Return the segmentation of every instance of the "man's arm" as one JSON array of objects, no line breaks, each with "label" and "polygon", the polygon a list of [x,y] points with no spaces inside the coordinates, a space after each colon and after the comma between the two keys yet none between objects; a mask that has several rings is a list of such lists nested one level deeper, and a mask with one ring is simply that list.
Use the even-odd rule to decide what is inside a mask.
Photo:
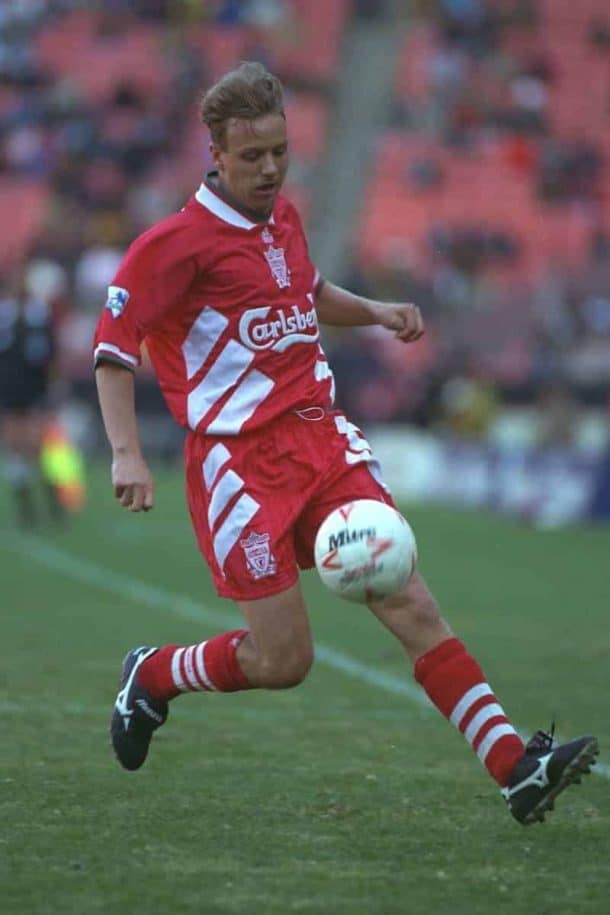
[{"label": "man's arm", "polygon": [[395,332],[395,337],[404,342],[416,342],[424,333],[423,321],[419,308],[411,303],[383,303],[358,296],[325,280],[317,294],[315,303],[319,322],[333,326],[354,326],[379,325]]},{"label": "man's arm", "polygon": [[152,509],[154,502],[154,484],[152,476],[142,456],[135,409],[134,376],[130,370],[107,361],[101,361],[96,368],[96,380],[99,402],[107,436],[112,449],[112,480],[115,496],[122,506],[134,512]]}]

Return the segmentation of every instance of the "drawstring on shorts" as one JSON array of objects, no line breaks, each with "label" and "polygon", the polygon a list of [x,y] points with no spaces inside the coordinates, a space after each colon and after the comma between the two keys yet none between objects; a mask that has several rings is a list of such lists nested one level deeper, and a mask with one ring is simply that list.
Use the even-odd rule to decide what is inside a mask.
[{"label": "drawstring on shorts", "polygon": [[295,410],[294,413],[304,420],[317,422],[322,420],[326,415],[326,411],[323,407],[317,406],[313,406],[299,410]]}]

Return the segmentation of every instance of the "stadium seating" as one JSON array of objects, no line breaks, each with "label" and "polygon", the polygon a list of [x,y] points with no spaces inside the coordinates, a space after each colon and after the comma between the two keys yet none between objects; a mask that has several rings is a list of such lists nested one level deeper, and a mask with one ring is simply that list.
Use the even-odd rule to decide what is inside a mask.
[{"label": "stadium seating", "polygon": [[[550,202],[540,199],[536,161],[545,135],[533,135],[530,140],[531,162],[524,144],[512,154],[522,156],[522,168],[516,158],[511,165],[508,144],[512,133],[481,122],[465,134],[458,146],[448,145],[441,126],[431,129],[426,113],[435,102],[434,76],[438,53],[443,46],[440,30],[433,21],[422,20],[411,27],[397,65],[395,88],[399,108],[406,108],[410,127],[390,130],[380,141],[358,232],[357,249],[364,264],[377,264],[401,250],[423,270],[430,259],[429,239],[431,231],[439,225],[454,226],[466,224],[509,229],[517,239],[521,255],[517,262],[520,273],[538,275],[550,260],[559,259],[574,268],[585,263],[593,230],[609,226],[610,172],[610,141],[608,98],[610,79],[610,54],[592,48],[588,34],[593,17],[608,14],[606,0],[588,0],[574,5],[570,0],[542,0],[536,29],[512,25],[501,32],[501,50],[517,69],[533,60],[544,61],[551,75],[545,87],[548,134],[561,142],[584,141],[593,144],[602,156],[602,170],[593,197]],[[501,76],[495,88],[488,69],[476,75],[482,64],[469,62],[471,87],[485,98],[504,99],[509,94]],[[427,186],[412,177],[418,164],[433,162],[438,169],[438,181]]]},{"label": "stadium seating", "polygon": [[[143,187],[156,186],[171,205],[192,192],[210,162],[206,136],[199,121],[197,88],[211,82],[244,58],[263,58],[282,78],[287,86],[286,100],[294,164],[285,189],[307,216],[312,172],[324,152],[329,111],[328,92],[337,71],[341,38],[350,9],[349,0],[285,0],[286,27],[277,28],[262,22],[240,21],[230,24],[202,18],[204,7],[191,19],[181,22],[177,14],[166,21],[152,17],[142,18],[117,6],[106,9],[66,5],[66,12],[43,10],[28,43],[39,73],[52,91],[76,98],[84,117],[98,124],[120,90],[139,94],[149,109],[166,121],[170,139],[167,150],[148,154],[139,179]],[[1,265],[20,260],[42,229],[46,207],[54,198],[54,167],[25,177],[7,172],[5,200],[10,202],[0,212]],[[200,70],[201,80],[186,98],[180,97],[184,114],[176,134],[171,115],[182,48],[192,58],[193,68]],[[54,125],[44,136],[44,142],[56,157],[65,138]],[[317,24],[322,16],[325,23],[323,37]],[[131,224],[130,213],[124,213],[124,224]],[[12,97],[3,107],[10,112]]]},{"label": "stadium seating", "polygon": [[24,252],[35,237],[42,223],[46,209],[49,195],[46,187],[37,181],[17,179],[13,177],[0,177],[0,198],[2,202],[0,209],[0,263],[9,269],[19,263]]}]

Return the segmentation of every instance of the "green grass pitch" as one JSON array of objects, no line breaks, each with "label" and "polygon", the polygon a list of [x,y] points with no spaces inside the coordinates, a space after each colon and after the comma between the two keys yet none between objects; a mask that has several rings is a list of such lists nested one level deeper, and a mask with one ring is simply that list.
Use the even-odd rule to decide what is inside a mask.
[{"label": "green grass pitch", "polygon": [[293,911],[319,915],[489,915],[602,914],[610,910],[610,811],[608,681],[610,634],[608,620],[610,530],[580,528],[540,533],[495,516],[425,507],[405,506],[418,537],[421,567],[455,629],[479,659],[506,710],[526,735],[554,720],[564,738],[591,731],[601,738],[601,771],[564,795],[546,824],[524,829],[513,821],[483,767],[456,731],[421,700],[398,646],[362,608],[332,599],[310,572],[304,577],[319,656],[308,682],[292,692],[186,696],[176,702],[143,770],[126,774],[111,756],[107,728],[122,656],[132,645],[198,641],[236,621],[232,605],[215,597],[189,527],[178,469],[157,473],[158,503],[152,515],[127,515],[113,502],[106,467],[91,470],[89,506],[67,530],[24,535],[11,530],[8,495],[0,493],[0,574],[3,611],[0,678],[0,911],[5,915],[284,915]]}]

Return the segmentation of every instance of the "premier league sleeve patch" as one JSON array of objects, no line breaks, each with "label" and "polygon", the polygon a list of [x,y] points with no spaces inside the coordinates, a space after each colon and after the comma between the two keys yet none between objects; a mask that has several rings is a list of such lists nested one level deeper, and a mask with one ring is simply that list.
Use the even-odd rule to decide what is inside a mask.
[{"label": "premier league sleeve patch", "polygon": [[117,318],[121,315],[129,300],[130,294],[126,289],[112,285],[108,287],[108,296],[104,307],[111,311],[113,318]]}]

